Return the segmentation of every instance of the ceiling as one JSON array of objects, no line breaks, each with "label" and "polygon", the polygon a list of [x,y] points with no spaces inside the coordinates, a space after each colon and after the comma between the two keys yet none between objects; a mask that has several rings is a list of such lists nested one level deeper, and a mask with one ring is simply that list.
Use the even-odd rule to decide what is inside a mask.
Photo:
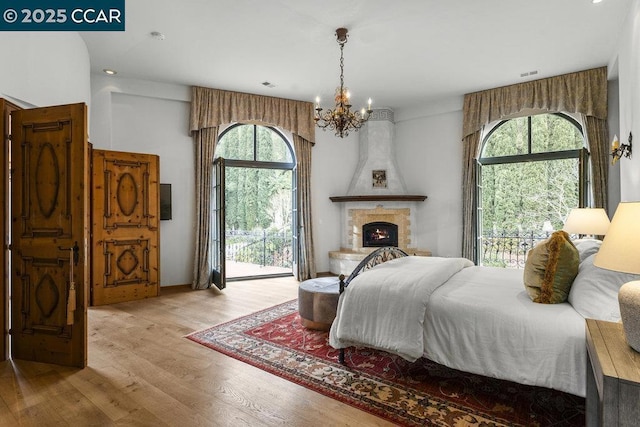
[{"label": "ceiling", "polygon": [[[349,37],[344,49],[344,79],[352,94],[354,107],[364,106],[368,97],[372,97],[374,107],[404,108],[433,103],[470,92],[606,65],[613,57],[622,26],[631,6],[631,0],[605,0],[595,5],[589,0],[327,0],[319,1],[297,0],[128,0],[126,4],[126,32],[81,32],[90,54],[92,72],[101,73],[106,67],[119,72],[114,78],[128,78],[187,85],[194,85],[309,101],[319,95],[328,105],[339,82],[339,47],[335,38],[335,28],[348,27]],[[164,33],[164,41],[150,36],[153,31]],[[269,82],[274,87],[264,87],[262,82]],[[535,70],[535,75],[520,76]]]}]

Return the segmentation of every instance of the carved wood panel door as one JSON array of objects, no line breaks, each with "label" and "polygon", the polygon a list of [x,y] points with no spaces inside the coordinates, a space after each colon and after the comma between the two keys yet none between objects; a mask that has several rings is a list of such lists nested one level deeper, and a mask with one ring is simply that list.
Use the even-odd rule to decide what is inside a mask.
[{"label": "carved wood panel door", "polygon": [[68,105],[15,111],[11,113],[11,168],[11,216],[12,220],[11,281],[12,302],[11,351],[13,358],[85,368],[87,361],[87,313],[89,270],[88,260],[89,202],[89,159],[87,135],[87,107],[83,104]]},{"label": "carved wood panel door", "polygon": [[2,206],[0,213],[0,228],[3,238],[0,256],[0,326],[2,333],[0,343],[0,361],[5,360],[9,358],[9,337],[8,333],[9,323],[9,297],[8,256],[9,234],[8,230],[9,206],[9,175],[10,113],[20,108],[0,97],[0,111],[2,111],[2,116],[0,119],[0,135],[2,135],[2,143],[0,151],[0,206]]},{"label": "carved wood panel door", "polygon": [[92,249],[93,253],[92,272],[92,305],[101,305],[134,300],[157,296],[159,291],[159,157],[155,155],[99,150],[92,150],[92,157]]}]

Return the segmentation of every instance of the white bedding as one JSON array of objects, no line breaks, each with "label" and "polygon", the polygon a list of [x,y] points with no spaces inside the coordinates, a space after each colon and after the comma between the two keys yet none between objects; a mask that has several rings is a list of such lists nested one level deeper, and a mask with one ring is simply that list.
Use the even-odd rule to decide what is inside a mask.
[{"label": "white bedding", "polygon": [[525,384],[537,385],[560,390],[585,397],[586,365],[585,320],[569,303],[553,304],[534,304],[525,291],[522,280],[523,270],[482,267],[470,267],[458,273],[433,293],[427,306],[424,333],[424,354],[428,359],[456,369]]},{"label": "white bedding", "polygon": [[[464,258],[418,257],[411,256],[388,261],[360,274],[353,279],[339,300],[337,314],[330,331],[330,344],[335,348],[342,348],[364,342],[369,347],[389,351],[399,355],[413,362],[424,354],[423,325],[426,307],[432,293],[452,276],[463,268],[473,266],[472,262]],[[342,310],[342,306],[355,307],[355,309]],[[366,307],[366,309],[357,309],[357,307]]]},{"label": "white bedding", "polygon": [[[585,330],[584,318],[569,303],[555,304],[538,304],[531,301],[524,288],[521,270],[473,266],[469,260],[409,256],[381,264],[357,276],[349,285],[339,301],[337,316],[330,331],[330,344],[335,348],[362,346],[385,350],[413,361],[422,356],[449,367],[486,376],[556,389],[585,397],[586,359]],[[436,272],[429,272],[433,266],[440,265],[443,260],[450,260],[441,265]]]}]

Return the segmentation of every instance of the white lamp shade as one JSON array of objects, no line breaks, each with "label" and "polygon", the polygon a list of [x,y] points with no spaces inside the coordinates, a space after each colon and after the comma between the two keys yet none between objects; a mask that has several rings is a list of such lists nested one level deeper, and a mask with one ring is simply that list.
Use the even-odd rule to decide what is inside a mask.
[{"label": "white lamp shade", "polygon": [[635,274],[640,274],[640,202],[624,202],[619,204],[602,244],[594,259],[595,266],[611,270]]},{"label": "white lamp shade", "polygon": [[603,235],[607,234],[610,223],[609,219],[604,209],[600,208],[573,208],[570,212],[564,225],[563,230],[569,234],[599,235]]}]

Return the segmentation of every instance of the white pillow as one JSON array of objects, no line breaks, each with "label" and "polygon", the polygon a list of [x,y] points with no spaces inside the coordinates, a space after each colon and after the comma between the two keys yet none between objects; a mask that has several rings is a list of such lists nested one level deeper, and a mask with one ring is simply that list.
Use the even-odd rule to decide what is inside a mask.
[{"label": "white pillow", "polygon": [[618,299],[618,292],[621,286],[629,281],[640,280],[640,275],[619,272],[603,269],[593,265],[594,253],[585,259],[580,265],[578,273],[569,292],[568,301],[580,315],[587,318],[616,322],[620,321],[620,313]]},{"label": "white pillow", "polygon": [[601,240],[586,238],[573,240],[571,241],[578,250],[580,257],[580,261],[583,261],[591,255],[597,252],[602,244]]}]

